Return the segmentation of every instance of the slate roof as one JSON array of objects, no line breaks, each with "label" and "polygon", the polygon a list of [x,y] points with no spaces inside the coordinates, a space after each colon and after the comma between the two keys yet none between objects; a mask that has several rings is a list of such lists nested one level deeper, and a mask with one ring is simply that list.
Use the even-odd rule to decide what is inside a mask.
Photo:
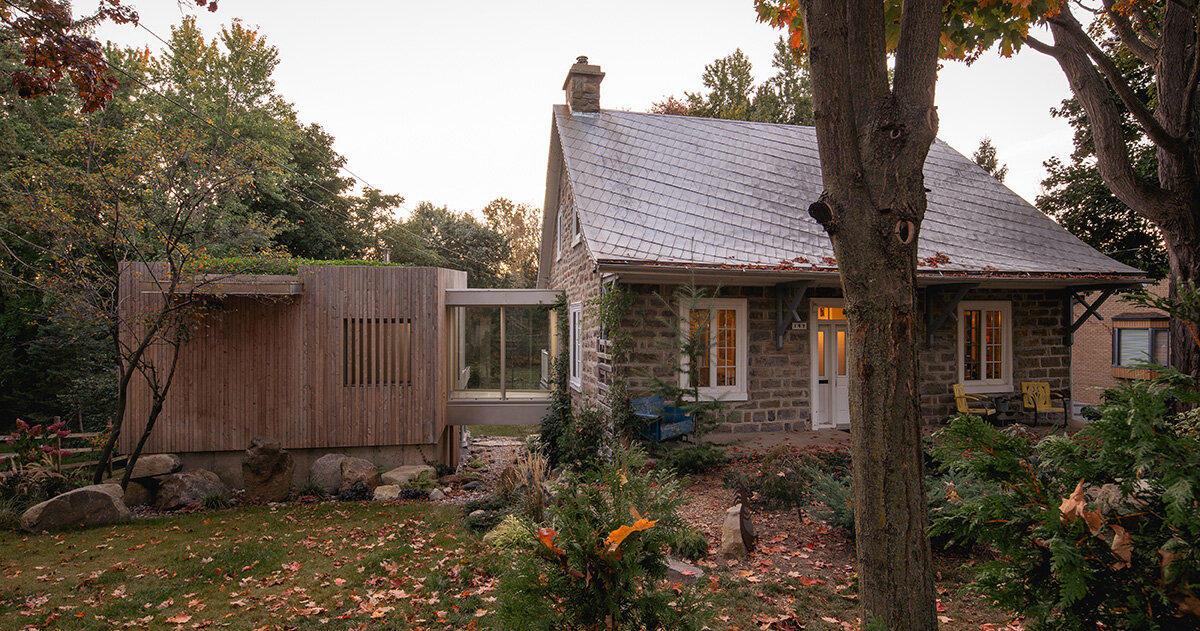
[{"label": "slate roof", "polygon": [[[810,127],[616,111],[568,113],[565,106],[555,106],[555,121],[584,236],[594,258],[600,262],[718,265],[737,267],[770,267],[801,257],[822,266],[823,257],[834,256],[826,234],[805,210],[821,194],[822,184],[815,130]],[[919,245],[919,259],[944,254],[950,260],[937,266],[938,271],[996,274],[1143,275],[1137,270],[1109,258],[1079,240],[942,141],[932,146],[925,168],[928,204]]]}]

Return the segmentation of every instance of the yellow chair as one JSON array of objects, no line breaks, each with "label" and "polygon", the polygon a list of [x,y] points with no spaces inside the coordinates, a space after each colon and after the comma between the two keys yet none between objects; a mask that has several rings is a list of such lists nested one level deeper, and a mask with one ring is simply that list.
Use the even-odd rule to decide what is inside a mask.
[{"label": "yellow chair", "polygon": [[[1042,413],[1057,414],[1062,413],[1064,426],[1067,422],[1066,404],[1064,396],[1051,390],[1048,382],[1022,382],[1021,387],[1023,407],[1026,411],[1033,410],[1035,422],[1038,422]],[[1058,399],[1060,403],[1059,407],[1054,406],[1054,399]]]},{"label": "yellow chair", "polygon": [[956,408],[959,413],[980,416],[986,419],[990,419],[996,416],[997,412],[997,408],[990,398],[985,395],[973,394],[966,393],[963,384],[953,384],[953,391],[955,400]]}]

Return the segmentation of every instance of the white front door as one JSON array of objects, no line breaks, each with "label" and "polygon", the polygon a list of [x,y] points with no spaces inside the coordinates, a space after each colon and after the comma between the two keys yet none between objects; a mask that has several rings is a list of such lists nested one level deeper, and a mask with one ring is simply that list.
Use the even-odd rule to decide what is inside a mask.
[{"label": "white front door", "polygon": [[846,353],[847,331],[845,320],[823,321],[818,320],[815,349],[815,363],[813,428],[849,427],[847,357]]}]

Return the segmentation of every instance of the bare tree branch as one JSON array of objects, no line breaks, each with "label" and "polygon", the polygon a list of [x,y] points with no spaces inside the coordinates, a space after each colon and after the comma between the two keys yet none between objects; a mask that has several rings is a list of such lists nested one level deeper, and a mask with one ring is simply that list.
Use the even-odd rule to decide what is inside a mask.
[{"label": "bare tree branch", "polygon": [[1134,29],[1127,17],[1123,13],[1113,10],[1114,0],[1104,0],[1105,13],[1112,21],[1118,35],[1127,48],[1144,63],[1151,66],[1155,64],[1158,47],[1158,41],[1148,41]]},{"label": "bare tree branch", "polygon": [[[1160,123],[1146,105],[1139,99],[1114,63],[1083,29],[1079,22],[1065,8],[1060,14],[1050,20],[1052,27],[1057,26],[1059,30],[1071,39],[1071,45],[1085,53],[1092,61],[1152,142],[1167,151],[1179,156],[1186,155],[1187,149],[1183,140],[1169,133]],[[1061,46],[1064,42],[1059,42],[1056,36],[1056,44]]]}]

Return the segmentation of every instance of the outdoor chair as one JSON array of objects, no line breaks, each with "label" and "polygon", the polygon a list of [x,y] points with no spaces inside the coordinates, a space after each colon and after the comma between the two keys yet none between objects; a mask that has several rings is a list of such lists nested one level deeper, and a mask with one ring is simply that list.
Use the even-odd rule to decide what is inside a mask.
[{"label": "outdoor chair", "polygon": [[968,414],[982,417],[990,421],[995,419],[998,412],[996,405],[992,402],[991,398],[985,395],[966,393],[963,385],[956,383],[953,387],[956,409],[960,414]]},{"label": "outdoor chair", "polygon": [[[1063,425],[1067,424],[1066,400],[1062,394],[1052,391],[1048,382],[1022,382],[1021,387],[1023,408],[1027,411],[1033,411],[1036,424],[1040,419],[1040,415],[1044,413],[1051,414],[1063,414]],[[1054,404],[1054,398],[1060,402],[1058,408]]]}]

